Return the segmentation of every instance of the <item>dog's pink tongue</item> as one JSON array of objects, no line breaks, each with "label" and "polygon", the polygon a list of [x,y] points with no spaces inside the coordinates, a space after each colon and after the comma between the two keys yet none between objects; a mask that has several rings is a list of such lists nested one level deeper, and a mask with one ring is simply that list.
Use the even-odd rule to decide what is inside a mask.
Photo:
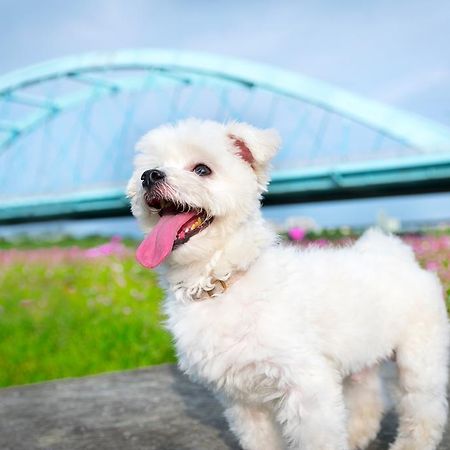
[{"label": "dog's pink tongue", "polygon": [[157,266],[169,255],[171,251],[178,232],[182,225],[195,216],[196,212],[187,212],[178,214],[167,214],[162,216],[151,232],[140,245],[136,252],[136,258],[140,264],[147,268],[153,268]]}]

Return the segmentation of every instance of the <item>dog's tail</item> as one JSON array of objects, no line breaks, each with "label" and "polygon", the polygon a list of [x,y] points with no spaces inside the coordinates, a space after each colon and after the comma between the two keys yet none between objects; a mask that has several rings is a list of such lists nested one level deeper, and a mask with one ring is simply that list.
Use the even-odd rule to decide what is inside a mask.
[{"label": "dog's tail", "polygon": [[384,233],[384,232],[377,228],[369,228],[356,242],[354,248],[363,253],[369,253],[373,255],[379,254],[380,256],[388,254],[391,256],[396,256],[403,259],[408,259],[415,262],[415,257],[412,248],[403,242],[397,237],[393,235]]}]

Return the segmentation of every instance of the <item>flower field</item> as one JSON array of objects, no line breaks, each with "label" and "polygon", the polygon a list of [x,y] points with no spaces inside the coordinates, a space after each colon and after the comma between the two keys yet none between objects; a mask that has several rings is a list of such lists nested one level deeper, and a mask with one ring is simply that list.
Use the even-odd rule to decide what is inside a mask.
[{"label": "flower field", "polygon": [[[28,383],[70,376],[76,376],[175,361],[170,338],[161,325],[160,304],[162,293],[152,272],[142,268],[134,261],[135,242],[114,238],[108,241],[103,238],[88,238],[84,239],[63,238],[40,241],[23,239],[15,242],[0,241],[0,386]],[[423,266],[438,273],[444,285],[447,301],[450,305],[450,232],[406,236],[402,238],[412,247]],[[289,230],[288,237],[302,246],[313,245],[324,246],[340,244],[352,238],[325,234],[318,236],[299,230]]]},{"label": "flower field", "polygon": [[[14,249],[0,250],[0,387],[71,376],[76,376],[174,361],[174,356],[169,335],[162,329],[159,305],[162,295],[153,273],[140,267],[134,260],[133,249],[116,240],[89,248],[82,248],[78,246],[31,249]],[[78,245],[86,244],[82,240]]]}]

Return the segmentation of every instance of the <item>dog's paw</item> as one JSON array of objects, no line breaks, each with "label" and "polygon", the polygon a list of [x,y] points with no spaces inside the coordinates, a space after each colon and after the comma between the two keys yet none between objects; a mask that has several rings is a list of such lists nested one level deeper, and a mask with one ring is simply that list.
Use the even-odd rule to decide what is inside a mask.
[{"label": "dog's paw", "polygon": [[350,421],[348,429],[349,443],[349,448],[352,450],[362,450],[366,449],[371,441],[376,437],[380,427],[380,419],[379,414],[371,414],[368,410],[367,413],[357,417],[353,417]]}]

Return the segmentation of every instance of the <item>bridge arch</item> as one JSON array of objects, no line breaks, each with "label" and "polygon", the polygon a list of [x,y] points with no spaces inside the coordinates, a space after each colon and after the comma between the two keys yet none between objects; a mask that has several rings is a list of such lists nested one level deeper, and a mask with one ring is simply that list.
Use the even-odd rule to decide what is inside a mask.
[{"label": "bridge arch", "polygon": [[[59,181],[42,189],[18,187],[11,165],[20,168],[20,146],[33,147],[23,143],[38,130],[46,128],[53,122],[62,121],[57,133],[67,133],[69,128],[60,117],[73,112],[80,118],[86,135],[95,133],[88,120],[83,118],[86,108],[122,96],[133,96],[132,105],[145,92],[171,92],[158,101],[160,106],[173,102],[156,122],[178,119],[194,113],[192,105],[203,94],[200,110],[204,109],[204,116],[221,120],[231,119],[248,120],[262,126],[276,126],[281,129],[286,145],[275,162],[276,170],[268,201],[287,201],[306,200],[371,194],[363,185],[369,184],[373,195],[384,192],[377,187],[390,184],[390,192],[403,185],[412,188],[419,181],[430,189],[446,189],[445,176],[449,177],[450,129],[434,122],[360,97],[320,81],[269,66],[203,53],[140,49],[103,53],[94,53],[58,59],[0,76],[0,176],[9,175],[9,182],[0,187],[0,198],[5,206],[0,209],[0,220],[29,216],[35,218],[124,209],[123,184],[128,174],[125,170],[96,185],[94,174],[91,180],[73,177],[72,184]],[[122,135],[108,147],[117,146],[117,161],[120,166],[120,147],[126,143],[125,135],[132,119],[131,109],[126,112],[121,128]],[[360,138],[359,151],[348,155],[350,133]],[[218,102],[218,111],[212,114],[207,106],[212,94]],[[304,134],[310,133],[306,153],[298,141]],[[65,87],[48,94],[57,83],[65,83]],[[113,198],[117,208],[108,206],[108,198]],[[12,153],[16,154],[15,164],[8,164]],[[71,156],[75,166],[81,167],[82,162]],[[329,148],[336,148],[337,156],[332,154]],[[251,103],[258,105],[249,112]],[[341,121],[338,125],[331,123],[337,119]],[[388,143],[384,152],[382,142]],[[187,89],[190,95],[182,97]]]}]

